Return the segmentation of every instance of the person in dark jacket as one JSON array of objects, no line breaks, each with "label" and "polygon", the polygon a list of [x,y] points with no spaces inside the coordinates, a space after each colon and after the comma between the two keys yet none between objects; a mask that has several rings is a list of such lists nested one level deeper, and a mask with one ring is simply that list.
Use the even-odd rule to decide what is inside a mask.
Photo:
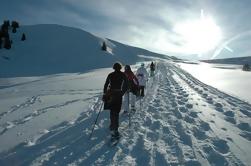
[{"label": "person in dark jacket", "polygon": [[119,114],[121,109],[122,101],[122,96],[124,95],[128,88],[128,84],[127,79],[124,73],[120,71],[122,67],[122,65],[118,62],[113,65],[114,72],[112,72],[107,76],[103,91],[104,92],[103,99],[105,103],[105,106],[103,107],[106,107],[110,109],[110,128],[112,137],[119,137],[118,126],[119,128]]},{"label": "person in dark jacket", "polygon": [[151,63],[150,66],[150,75],[151,77],[154,76],[155,69],[155,65],[152,61]]}]

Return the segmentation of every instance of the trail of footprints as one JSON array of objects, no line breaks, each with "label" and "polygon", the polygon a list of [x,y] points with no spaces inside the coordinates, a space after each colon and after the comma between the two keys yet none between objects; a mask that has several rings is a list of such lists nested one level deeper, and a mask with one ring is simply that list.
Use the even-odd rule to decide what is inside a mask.
[{"label": "trail of footprints", "polygon": [[[177,72],[177,70],[173,70],[177,75],[186,82],[194,89],[204,98],[205,98],[208,103],[214,106],[215,110],[220,112],[221,113],[225,116],[225,120],[230,122],[231,123],[236,124],[235,115],[235,114],[234,110],[228,109],[226,109],[231,107],[228,105],[230,100],[234,102],[236,101],[237,104],[241,104],[242,107],[250,107],[250,105],[216,90],[206,86],[205,84],[199,83],[198,83],[199,81],[188,75],[184,76],[182,71]],[[205,147],[207,148],[203,148],[207,155],[208,153],[208,149],[211,155],[213,151],[214,153],[213,157],[208,156],[208,161],[210,162],[215,161],[215,158],[213,158],[216,157],[216,164],[221,164],[228,163],[229,160],[231,163],[235,163],[237,165],[241,165],[243,164],[239,160],[233,153],[229,151],[229,146],[228,146],[226,141],[221,139],[219,139],[215,134],[215,137],[206,137],[204,131],[208,131],[211,130],[210,127],[209,123],[205,122],[203,122],[201,128],[198,129],[200,130],[194,130],[196,131],[194,135],[197,139],[205,139],[210,140],[211,148]],[[241,122],[237,125],[242,131],[246,130],[248,132],[243,132],[240,134],[245,134],[250,132],[250,127],[248,123],[244,122]],[[217,102],[217,97],[221,99],[220,101],[224,101],[226,97],[226,103],[223,102],[223,104]],[[248,140],[250,140],[250,134],[249,136],[245,135],[246,136],[242,136]],[[228,130],[226,128],[222,128],[223,132],[224,131]],[[227,139],[231,141],[232,141],[232,139],[228,137]],[[198,84],[194,85],[193,82],[197,82]],[[214,123],[213,119],[209,122]],[[217,116],[214,113],[213,116]],[[240,126],[243,126],[242,130]],[[198,88],[193,88],[195,87],[200,87]],[[217,154],[219,156],[214,156]],[[227,157],[228,161],[226,160]]]},{"label": "trail of footprints", "polygon": [[[226,141],[221,139],[216,136],[214,137],[210,136],[207,132],[211,131],[209,123],[205,122],[198,118],[198,113],[201,113],[193,110],[193,105],[189,103],[190,95],[188,91],[179,85],[173,77],[176,73],[172,70],[160,69],[162,73],[157,80],[159,84],[154,87],[155,89],[156,97],[146,97],[142,111],[135,114],[133,128],[136,133],[127,137],[131,143],[132,142],[130,149],[134,149],[130,153],[137,164],[143,164],[148,163],[155,165],[201,165],[197,159],[198,157],[202,158],[211,164],[217,164],[238,163],[238,159],[232,154],[230,152]],[[134,147],[142,147],[142,149],[138,149],[137,152],[143,153],[145,157],[143,161],[146,161],[144,163],[139,159]],[[231,112],[226,112],[227,116],[233,116]],[[152,94],[154,91],[150,89],[147,90]],[[204,94],[203,97],[208,97],[208,94]],[[198,89],[198,93],[204,92]],[[225,157],[226,153],[230,158]],[[199,147],[194,147],[199,145]]]},{"label": "trail of footprints", "polygon": [[[204,98],[207,103],[217,111],[223,115],[225,120],[230,123],[237,126],[241,131],[240,135],[244,138],[250,141],[251,141],[251,127],[248,123],[248,122],[243,121],[237,117],[242,117],[244,116],[251,117],[251,105],[231,96],[228,95],[204,84],[194,78],[188,73],[178,68],[174,67],[175,68],[174,72],[193,89]],[[215,116],[214,113],[213,116]],[[238,116],[235,115],[237,114]]]}]

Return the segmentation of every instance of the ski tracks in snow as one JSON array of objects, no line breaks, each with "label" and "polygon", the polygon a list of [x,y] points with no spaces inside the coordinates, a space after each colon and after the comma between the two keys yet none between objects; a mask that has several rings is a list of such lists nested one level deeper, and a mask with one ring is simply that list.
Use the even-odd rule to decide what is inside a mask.
[{"label": "ski tracks in snow", "polygon": [[137,102],[137,109],[136,113],[132,115],[132,122],[130,127],[128,124],[128,117],[122,114],[120,118],[120,132],[122,136],[119,143],[114,147],[106,146],[109,139],[109,111],[102,111],[91,140],[88,138],[91,131],[92,124],[95,119],[102,102],[100,98],[96,99],[89,109],[89,111],[84,112],[73,124],[61,124],[52,129],[49,133],[38,140],[35,145],[29,147],[22,145],[18,146],[6,153],[1,154],[0,164],[8,164],[12,161],[19,162],[24,165],[123,165],[196,165],[247,165],[251,163],[250,158],[250,140],[250,122],[251,108],[250,104],[244,102],[234,97],[228,95],[202,83],[183,70],[170,63],[159,63],[157,67],[156,74],[148,82],[146,93],[145,97]]}]

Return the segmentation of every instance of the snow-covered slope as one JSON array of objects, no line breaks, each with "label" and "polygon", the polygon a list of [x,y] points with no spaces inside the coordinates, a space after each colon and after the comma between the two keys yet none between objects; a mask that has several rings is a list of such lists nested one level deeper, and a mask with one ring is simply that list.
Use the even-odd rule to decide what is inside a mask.
[{"label": "snow-covered slope", "polygon": [[[109,147],[109,111],[102,111],[98,120],[92,139],[89,138],[93,123],[102,105],[101,95],[103,82],[111,69],[99,70],[84,74],[74,74],[52,75],[48,77],[42,77],[18,84],[12,84],[9,88],[0,89],[0,104],[6,106],[1,115],[0,124],[1,128],[0,139],[1,150],[0,159],[0,165],[110,165],[196,165],[220,165],[251,165],[250,154],[251,128],[250,124],[251,112],[251,105],[216,89],[201,82],[183,70],[170,63],[159,62],[157,66],[156,75],[148,80],[146,95],[142,100],[138,100],[136,104],[137,112],[131,115],[131,126],[129,126],[129,117],[121,112],[119,130],[122,136],[116,147]],[[55,127],[49,127],[52,122]],[[23,94],[28,97],[22,98]]]},{"label": "snow-covered slope", "polygon": [[[102,39],[82,30],[74,28],[57,25],[35,25],[33,26],[21,26],[16,34],[10,33],[13,42],[11,50],[0,49],[0,77],[34,76],[63,73],[70,73],[83,72],[94,69],[105,67],[109,67],[116,61],[120,61],[124,64],[134,64],[138,61],[145,59],[137,56],[140,55],[169,58],[166,56],[154,53],[141,49],[129,46],[113,41],[106,39]],[[101,50],[101,45],[103,41],[106,41],[109,48],[107,52]],[[25,33],[27,40],[23,41],[20,41],[22,33]],[[9,61],[5,58],[9,58]]]}]

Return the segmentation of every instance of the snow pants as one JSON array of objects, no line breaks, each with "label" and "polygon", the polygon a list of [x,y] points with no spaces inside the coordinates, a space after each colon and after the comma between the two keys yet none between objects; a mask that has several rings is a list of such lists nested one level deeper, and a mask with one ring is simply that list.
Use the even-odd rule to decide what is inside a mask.
[{"label": "snow pants", "polygon": [[119,113],[121,109],[122,102],[122,98],[121,93],[114,93],[112,97],[113,97],[113,99],[110,110],[110,130],[117,131],[118,131],[119,123]]},{"label": "snow pants", "polygon": [[129,111],[129,107],[131,106],[131,108],[135,108],[136,96],[131,92],[126,92],[124,96],[124,104],[123,102],[124,107],[124,111],[127,112]]},{"label": "snow pants", "polygon": [[140,96],[143,97],[144,97],[145,94],[144,93],[145,86],[139,86]]}]

